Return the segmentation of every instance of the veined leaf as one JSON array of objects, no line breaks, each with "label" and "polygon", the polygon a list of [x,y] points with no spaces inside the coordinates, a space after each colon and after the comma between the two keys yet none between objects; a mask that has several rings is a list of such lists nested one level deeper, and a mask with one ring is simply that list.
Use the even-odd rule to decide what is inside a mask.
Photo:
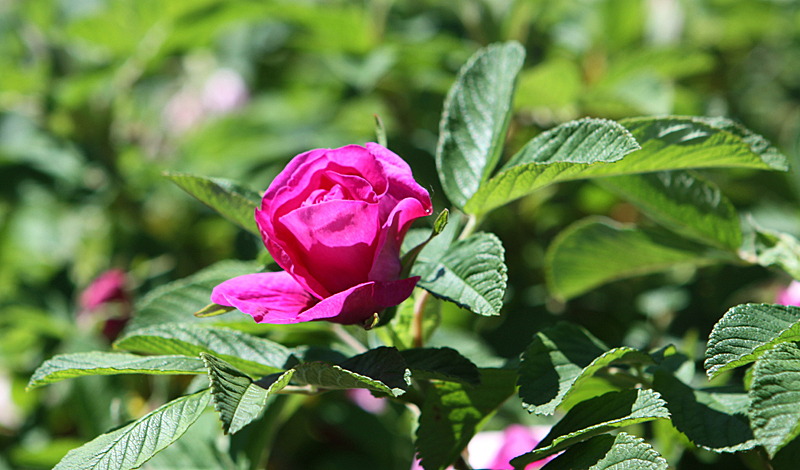
[{"label": "veined leaf", "polygon": [[197,358],[201,352],[215,355],[229,362],[245,372],[258,376],[271,374],[285,369],[293,352],[280,344],[236,330],[224,327],[217,327],[189,324],[174,323],[153,326],[136,330],[114,343],[114,348],[135,352],[149,354],[178,354]]},{"label": "veined leaf", "polygon": [[704,367],[710,379],[722,372],[754,361],[765,352],[781,342],[792,341],[800,341],[800,311],[798,307],[768,304],[743,304],[731,308],[717,323],[710,334],[706,349]]},{"label": "veined leaf", "polygon": [[129,425],[98,437],[86,444],[69,452],[53,470],[125,470],[137,468],[142,465],[154,455],[176,440],[196,421],[207,406],[211,398],[210,388],[206,390],[171,401]]},{"label": "veined leaf", "polygon": [[480,232],[455,243],[439,258],[428,258],[425,249],[420,255],[412,270],[412,275],[421,277],[418,286],[443,299],[450,301],[481,315],[498,315],[502,307],[507,280],[507,268],[504,262],[504,250],[501,242],[494,234]]},{"label": "veined leaf", "polygon": [[800,241],[790,234],[765,229],[757,226],[753,221],[749,219],[746,239],[739,256],[746,261],[767,267],[778,266],[794,278],[800,281]]},{"label": "veined leaf", "polygon": [[652,173],[637,175],[627,175],[595,179],[597,184],[615,192],[634,204],[651,218],[676,232],[701,242],[734,252],[739,249],[742,243],[742,236],[738,214],[734,206],[721,192],[715,184],[690,171],[673,171]]},{"label": "veined leaf", "polygon": [[495,44],[480,50],[464,65],[445,99],[436,154],[436,165],[445,194],[454,205],[461,208],[493,170],[501,155],[511,115],[516,76],[521,68],[525,57],[525,49],[514,41],[503,44]]},{"label": "veined leaf", "polygon": [[204,371],[202,362],[198,359],[182,356],[142,356],[131,354],[94,351],[90,352],[58,355],[44,362],[33,374],[28,385],[29,389],[45,385],[66,379],[91,375],[144,374],[165,375],[200,374]]},{"label": "veined leaf", "polygon": [[337,365],[332,365],[320,362],[309,362],[300,364],[294,367],[295,372],[293,378],[296,382],[330,390],[339,389],[364,388],[397,397],[406,392],[410,383],[410,372],[398,350],[394,348],[380,347],[348,359]]},{"label": "veined leaf", "polygon": [[710,391],[694,390],[667,372],[656,371],[653,386],[664,398],[671,413],[671,420],[676,429],[684,434],[697,446],[714,452],[737,452],[752,449],[758,444],[754,438],[747,415],[749,400],[746,393],[723,393]]},{"label": "veined leaf", "polygon": [[499,369],[480,369],[480,386],[476,387],[454,382],[432,382],[426,393],[416,433],[417,437],[416,446],[424,470],[441,470],[452,464],[471,439],[481,428],[499,406],[514,393],[515,371]]},{"label": "veined leaf", "polygon": [[[545,466],[543,470],[569,470],[583,468],[591,470],[627,469],[646,470],[667,470],[669,463],[641,438],[630,435],[621,431],[616,437],[606,434],[593,437],[586,441],[574,445]],[[514,469],[524,468],[520,466]]]},{"label": "veined leaf", "polygon": [[295,372],[291,369],[282,373],[277,373],[267,379],[268,385],[261,381],[255,383],[245,374],[226,362],[207,353],[201,353],[201,357],[207,368],[211,385],[215,408],[219,413],[225,433],[234,434],[258,417],[266,405],[267,399],[270,395],[284,388]]},{"label": "veined leaf", "polygon": [[666,419],[670,416],[664,401],[657,392],[649,389],[632,389],[612,392],[587,400],[576,405],[553,427],[548,435],[538,445],[536,449],[512,460],[511,463],[515,468],[520,467],[558,452],[576,443],[617,428],[657,419]]},{"label": "veined leaf", "polygon": [[770,456],[774,457],[778,451],[800,434],[800,348],[795,342],[785,342],[777,345],[762,355],[756,362],[749,396],[751,401],[749,415],[754,435]]},{"label": "veined leaf", "polygon": [[695,168],[734,167],[785,171],[788,167],[786,157],[781,154],[762,137],[724,118],[673,117],[624,119],[618,124],[611,121],[584,119],[563,124],[534,138],[495,176],[485,183],[463,208],[469,213],[484,213],[553,183],[570,180]]},{"label": "veined leaf", "polygon": [[240,312],[235,311],[208,319],[197,318],[192,315],[209,304],[212,289],[217,285],[234,277],[259,271],[259,265],[252,262],[230,261],[222,261],[202,270],[191,276],[168,284],[153,290],[136,303],[134,314],[125,331],[131,332],[137,329],[158,324],[176,322],[208,322],[243,321],[249,318]]},{"label": "veined leaf", "polygon": [[554,295],[564,300],[573,298],[605,283],[634,276],[663,271],[677,265],[689,264],[702,266],[726,260],[726,254],[667,233],[630,227],[602,217],[589,217],[573,224],[561,232],[547,250],[546,263],[548,287]]},{"label": "veined leaf", "polygon": [[480,385],[480,376],[477,366],[454,349],[444,347],[440,348],[418,348],[401,351],[401,355],[410,369],[414,378],[420,380],[438,380],[463,382],[475,386]]},{"label": "veined leaf", "polygon": [[260,236],[255,220],[255,209],[260,206],[261,198],[257,192],[237,185],[227,180],[165,171],[164,175],[188,193],[239,226],[258,236]]}]

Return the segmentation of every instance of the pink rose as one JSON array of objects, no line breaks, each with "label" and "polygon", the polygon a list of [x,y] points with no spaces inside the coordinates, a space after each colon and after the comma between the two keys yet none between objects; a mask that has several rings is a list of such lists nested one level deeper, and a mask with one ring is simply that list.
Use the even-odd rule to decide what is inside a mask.
[{"label": "pink rose", "polygon": [[318,149],[297,155],[275,179],[262,198],[261,209],[255,212],[256,221],[266,247],[284,272],[251,274],[234,278],[219,285],[212,291],[211,302],[234,307],[252,316],[259,323],[287,324],[315,320],[324,320],[344,324],[369,323],[375,314],[408,298],[416,285],[418,277],[399,279],[402,268],[399,254],[402,241],[413,220],[431,214],[432,208],[429,193],[414,180],[409,166],[397,155],[375,143],[367,143],[365,147],[352,145],[336,149]]},{"label": "pink rose", "polygon": [[[110,269],[101,274],[82,291],[79,298],[79,305],[78,320],[83,324],[91,323],[99,318],[103,320],[103,334],[109,341],[113,341],[123,329],[130,317],[132,304],[130,295],[126,286],[127,282],[127,275],[124,271],[117,269]],[[119,308],[115,310],[106,308],[111,304],[118,304]]]},{"label": "pink rose", "polygon": [[793,280],[786,288],[779,290],[775,299],[775,303],[790,306],[800,306],[800,282]]}]

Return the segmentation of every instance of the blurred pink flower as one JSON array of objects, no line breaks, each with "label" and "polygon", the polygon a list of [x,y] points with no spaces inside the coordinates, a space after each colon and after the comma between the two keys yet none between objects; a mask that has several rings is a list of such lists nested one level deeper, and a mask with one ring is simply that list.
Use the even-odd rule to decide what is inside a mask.
[{"label": "blurred pink flower", "polygon": [[188,85],[179,90],[169,99],[162,112],[162,116],[167,129],[173,134],[182,134],[204,121],[212,114],[219,115],[228,114],[246,104],[249,99],[249,92],[246,84],[242,76],[234,70],[229,68],[220,68],[211,73],[201,86],[195,85]]},{"label": "blurred pink flower", "polygon": [[[511,469],[510,461],[514,458],[531,451],[547,434],[550,430],[550,426],[525,426],[513,423],[502,431],[490,431],[480,432],[475,435],[468,445],[468,462],[470,466],[477,469],[496,470],[504,470]],[[554,457],[550,457],[533,463],[525,467],[528,470],[539,469]],[[422,470],[419,459],[415,459],[410,470]]]},{"label": "blurred pink flower", "polygon": [[348,389],[346,392],[347,397],[354,403],[365,411],[372,414],[380,414],[386,408],[387,404],[385,399],[373,396],[369,390],[355,388],[357,389]]},{"label": "blurred pink flower", "polygon": [[202,97],[203,107],[211,112],[220,113],[227,113],[240,107],[246,103],[248,99],[248,90],[244,80],[240,74],[234,70],[229,68],[222,68],[215,71],[206,81],[203,88]]},{"label": "blurred pink flower", "polygon": [[[111,269],[101,274],[84,289],[79,298],[79,306],[78,319],[81,324],[94,323],[98,318],[103,321],[103,335],[112,342],[122,330],[130,317],[131,309],[131,298],[126,286],[128,279],[127,275],[124,271],[117,269]],[[120,308],[110,314],[105,307],[116,302]]]},{"label": "blurred pink flower", "polygon": [[800,306],[800,282],[793,280],[787,287],[783,289],[778,292],[775,299],[775,303],[784,305],[795,306]]}]

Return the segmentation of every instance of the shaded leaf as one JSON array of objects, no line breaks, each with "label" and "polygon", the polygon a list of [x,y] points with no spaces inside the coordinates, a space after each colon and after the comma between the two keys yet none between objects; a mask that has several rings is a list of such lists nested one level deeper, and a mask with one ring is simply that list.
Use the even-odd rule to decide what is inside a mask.
[{"label": "shaded leaf", "polygon": [[610,219],[598,217],[590,217],[572,224],[561,232],[548,249],[546,256],[546,268],[548,287],[555,296],[565,300],[575,297],[605,283],[629,277],[667,270],[673,266],[686,264],[705,265],[719,262],[727,259],[724,252],[716,252],[707,247],[665,232],[641,229],[620,224]]},{"label": "shaded leaf", "polygon": [[704,367],[709,378],[713,378],[722,372],[753,362],[762,354],[780,342],[800,340],[800,308],[773,304],[743,304],[731,308],[717,323],[710,334],[706,349]]},{"label": "shaded leaf", "polygon": [[768,230],[757,226],[754,221],[748,220],[746,240],[740,253],[741,258],[746,261],[767,267],[778,266],[795,279],[800,280],[800,241],[791,235],[786,233]]},{"label": "shaded leaf", "polygon": [[669,412],[659,394],[651,389],[632,389],[628,390],[615,391],[587,400],[576,405],[558,422],[532,452],[527,453],[512,460],[512,465],[519,468],[560,451],[576,443],[617,428],[654,420],[669,418]]},{"label": "shaded leaf", "polygon": [[268,379],[268,386],[260,381],[256,383],[249,377],[226,362],[207,353],[200,353],[201,357],[207,368],[213,396],[215,408],[219,413],[225,433],[234,434],[258,417],[265,406],[268,397],[286,386],[294,373],[291,369],[282,373],[277,373]]},{"label": "shaded leaf", "polygon": [[417,285],[442,299],[450,301],[481,315],[498,315],[503,305],[503,298],[507,283],[507,268],[504,262],[504,251],[501,241],[493,234],[480,232],[466,239],[455,242],[440,258],[428,258],[424,249],[410,273],[421,278]]},{"label": "shaded leaf", "polygon": [[267,375],[285,369],[293,352],[280,344],[230,328],[177,323],[158,325],[137,330],[114,343],[114,348],[148,354],[178,354],[197,358],[201,352],[210,353],[227,361],[247,373],[255,375]]},{"label": "shaded leaf", "polygon": [[456,206],[461,208],[493,170],[501,155],[511,115],[515,80],[524,60],[525,50],[519,43],[512,41],[504,44],[495,44],[480,50],[462,67],[444,102],[444,108],[439,127],[440,134],[436,154],[436,164],[442,186],[449,200]]},{"label": "shaded leaf", "polygon": [[630,435],[621,431],[617,436],[605,435],[596,436],[586,441],[576,444],[545,466],[544,470],[568,470],[583,468],[591,470],[624,469],[649,470],[667,470],[668,462],[641,438]]},{"label": "shaded leaf", "polygon": [[401,355],[410,369],[414,378],[418,380],[428,380],[433,379],[438,380],[463,382],[475,386],[480,385],[480,376],[477,366],[454,349],[444,347],[440,348],[418,348],[401,351]]},{"label": "shaded leaf", "polygon": [[432,382],[426,393],[416,433],[416,447],[424,470],[434,470],[443,469],[452,464],[471,439],[481,428],[496,409],[514,393],[515,371],[499,369],[480,369],[481,386],[476,387],[454,382]]},{"label": "shaded leaf", "polygon": [[211,398],[210,388],[206,390],[176,399],[162,406],[133,423],[112,432],[99,436],[86,444],[69,452],[53,470],[127,470],[139,467],[153,456],[176,440],[196,421],[207,406]]},{"label": "shaded leaf", "polygon": [[164,175],[188,193],[242,228],[256,235],[260,236],[255,220],[255,209],[260,206],[261,198],[257,192],[237,185],[227,180],[186,174],[175,172],[165,172]]},{"label": "shaded leaf", "polygon": [[753,372],[752,382],[749,395],[751,402],[749,414],[754,435],[770,456],[774,457],[777,452],[800,434],[800,348],[797,343],[789,342],[776,345],[773,349],[765,352],[756,362]]},{"label": "shaded leaf", "polygon": [[36,369],[29,382],[28,388],[34,388],[66,379],[91,375],[144,374],[167,375],[198,374],[203,372],[202,360],[183,356],[153,356],[145,357],[132,354],[100,352],[100,351],[58,355],[46,361]]}]

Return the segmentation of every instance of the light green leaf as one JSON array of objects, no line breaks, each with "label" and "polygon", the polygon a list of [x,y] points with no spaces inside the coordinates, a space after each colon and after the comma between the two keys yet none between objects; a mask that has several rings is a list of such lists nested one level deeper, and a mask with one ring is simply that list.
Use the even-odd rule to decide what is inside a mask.
[{"label": "light green leaf", "polygon": [[653,388],[660,393],[667,403],[673,425],[697,446],[715,452],[737,452],[752,449],[758,444],[754,439],[747,416],[749,400],[745,393],[726,393],[693,389],[665,371],[661,370],[655,373]]},{"label": "light green leaf", "polygon": [[743,304],[731,308],[717,323],[710,334],[706,349],[704,367],[709,378],[714,378],[720,373],[755,361],[765,352],[781,342],[800,340],[800,307],[766,304]]},{"label": "light green leaf", "polygon": [[410,274],[421,277],[418,286],[443,299],[450,301],[481,315],[498,315],[502,307],[507,280],[507,268],[504,262],[504,250],[501,242],[495,235],[481,232],[459,241],[450,246],[442,257],[428,258],[428,253],[423,249]]},{"label": "light green leaf", "polygon": [[269,385],[265,387],[252,381],[249,377],[226,362],[207,353],[200,353],[201,357],[208,370],[215,407],[219,413],[225,433],[234,434],[258,417],[266,405],[267,399],[270,395],[284,388],[289,382],[294,372],[292,369],[282,373],[277,373],[269,379]]},{"label": "light green leaf", "polygon": [[145,357],[131,354],[94,351],[92,352],[57,355],[46,361],[36,369],[29,382],[28,388],[34,388],[66,379],[91,375],[143,374],[166,375],[199,374],[203,372],[203,363],[198,359],[182,356],[151,356]]},{"label": "light green leaf", "polygon": [[727,259],[724,252],[716,252],[707,247],[665,232],[646,230],[624,225],[603,217],[589,217],[573,224],[561,232],[548,249],[546,256],[546,271],[548,286],[553,295],[565,300],[575,297],[605,283],[634,276],[667,270],[672,266],[689,264],[701,266],[716,263]]},{"label": "light green leaf", "polygon": [[236,330],[224,327],[216,327],[193,324],[174,323],[153,326],[136,330],[114,343],[114,348],[145,354],[178,354],[197,358],[201,352],[212,354],[225,360],[247,373],[258,376],[270,374],[284,370],[292,355],[292,351],[280,344]]},{"label": "light green leaf", "polygon": [[130,332],[140,328],[158,324],[176,322],[222,322],[243,321],[250,318],[240,312],[235,311],[208,319],[199,319],[192,315],[209,304],[212,289],[217,285],[231,278],[246,274],[250,274],[258,271],[260,267],[257,263],[237,261],[222,261],[202,270],[191,276],[168,284],[155,289],[149,293],[136,304],[134,314],[125,331]]},{"label": "light green leaf", "polygon": [[634,204],[646,214],[661,224],[680,234],[704,243],[735,252],[742,245],[742,237],[738,213],[730,201],[722,194],[717,185],[690,171],[674,171],[622,176],[595,179],[596,183],[617,193]]},{"label": "light green leaf", "polygon": [[341,389],[364,388],[396,397],[406,393],[410,384],[410,372],[398,350],[394,348],[380,347],[348,359],[337,365],[332,365],[320,362],[309,362],[296,365],[293,380],[299,383],[330,390]]},{"label": "light green leaf", "polygon": [[512,460],[512,465],[517,468],[558,452],[574,444],[599,434],[605,433],[614,429],[657,419],[666,419],[670,416],[664,401],[657,392],[649,389],[631,389],[620,391],[613,391],[577,404],[553,427],[548,435],[538,445],[536,449]]},{"label": "light green leaf", "polygon": [[501,155],[511,115],[515,80],[524,60],[526,50],[518,43],[513,41],[503,44],[495,44],[480,50],[464,65],[445,99],[443,112],[440,123],[440,134],[436,154],[436,165],[443,188],[450,201],[457,207],[461,208],[493,170]]},{"label": "light green leaf", "polygon": [[800,434],[800,348],[796,342],[780,343],[762,355],[756,362],[753,372],[752,384],[749,395],[751,402],[748,414],[755,437],[771,457]]},{"label": "light green leaf", "polygon": [[621,432],[615,437],[607,434],[596,436],[586,441],[576,444],[545,466],[543,470],[569,470],[583,468],[591,470],[627,469],[644,470],[668,470],[668,462],[655,451],[644,439]]},{"label": "light green leaf", "polygon": [[261,198],[257,192],[237,185],[227,180],[186,174],[174,172],[165,172],[164,175],[188,193],[239,226],[258,236],[260,236],[255,220],[255,209],[260,207]]},{"label": "light green leaf", "polygon": [[444,347],[440,348],[418,348],[401,351],[401,355],[412,372],[412,376],[418,380],[438,380],[463,382],[475,386],[480,385],[480,376],[477,366],[454,349]]},{"label": "light green leaf", "polygon": [[[502,168],[498,174],[483,184],[480,188],[464,207],[465,212],[473,214],[483,213],[517,199],[555,182],[586,178],[600,174],[609,174],[609,164],[640,148],[632,135],[621,125],[613,121],[587,118],[569,122],[541,134],[530,141]],[[607,168],[605,173],[598,172],[598,168]]]},{"label": "light green leaf", "polygon": [[793,236],[787,233],[769,230],[757,226],[754,221],[748,220],[745,239],[746,241],[739,256],[746,261],[767,267],[778,266],[795,279],[800,280],[800,242]]},{"label": "light green leaf", "polygon": [[441,470],[452,464],[471,439],[482,427],[498,407],[514,393],[515,371],[499,369],[480,369],[480,386],[476,387],[454,382],[432,382],[426,392],[416,433],[416,447],[424,470]]},{"label": "light green leaf", "polygon": [[200,392],[179,398],[164,405],[129,425],[98,437],[86,444],[69,452],[53,470],[127,470],[139,467],[153,456],[176,440],[196,421],[207,406],[211,398],[210,388]]},{"label": "light green leaf", "polygon": [[673,117],[625,119],[619,123],[593,119],[584,119],[563,124],[534,138],[494,177],[484,184],[465,206],[467,213],[484,213],[555,182],[588,178],[695,168],[731,167],[786,171],[788,167],[786,157],[781,154],[762,137],[724,118]]}]

